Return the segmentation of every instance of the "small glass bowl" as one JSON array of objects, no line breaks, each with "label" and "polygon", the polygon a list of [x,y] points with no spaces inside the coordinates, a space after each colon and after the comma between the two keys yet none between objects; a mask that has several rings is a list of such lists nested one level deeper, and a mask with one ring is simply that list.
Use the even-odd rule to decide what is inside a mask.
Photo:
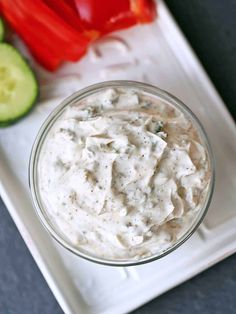
[{"label": "small glass bowl", "polygon": [[[37,213],[42,223],[51,236],[59,242],[64,247],[78,256],[97,263],[112,266],[131,266],[138,265],[157,260],[172,252],[184,243],[195,232],[205,216],[209,207],[213,193],[215,173],[212,153],[207,136],[201,124],[197,118],[188,107],[175,97],[172,95],[154,86],[138,82],[132,81],[117,80],[104,82],[87,87],[73,94],[62,102],[49,116],[43,124],[37,136],[32,149],[29,166],[29,182],[33,203]],[[131,88],[137,91],[143,92],[167,104],[175,107],[184,113],[186,117],[190,120],[197,130],[202,142],[205,146],[209,162],[211,175],[207,193],[202,208],[198,211],[194,220],[189,228],[178,241],[164,251],[151,256],[139,259],[115,260],[107,259],[96,256],[84,251],[81,249],[72,245],[65,237],[58,228],[50,219],[44,206],[41,198],[38,186],[38,178],[37,174],[38,170],[38,163],[39,157],[43,143],[48,133],[55,122],[61,115],[67,106],[75,103],[89,96],[108,88]]]}]

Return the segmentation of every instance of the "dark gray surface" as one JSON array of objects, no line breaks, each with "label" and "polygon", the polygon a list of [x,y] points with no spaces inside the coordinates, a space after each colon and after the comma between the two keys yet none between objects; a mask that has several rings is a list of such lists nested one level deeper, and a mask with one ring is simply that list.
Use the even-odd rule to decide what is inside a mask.
[{"label": "dark gray surface", "polygon": [[236,76],[236,0],[167,0],[165,1],[185,35],[201,61],[203,65],[232,114],[236,117],[236,90],[235,86]]},{"label": "dark gray surface", "polygon": [[0,201],[0,314],[54,314],[63,313],[56,301],[30,254],[8,212],[1,200]]},{"label": "dark gray surface", "polygon": [[[235,87],[236,77],[236,0],[169,0],[166,1],[199,57],[225,102],[236,118],[236,91]],[[0,202],[0,314],[57,314],[62,313],[54,298],[26,247],[4,205]],[[232,314],[236,313],[236,254],[189,281],[174,289],[137,310],[132,314],[150,314],[154,313],[161,314],[196,314],[201,313],[208,314]]]}]

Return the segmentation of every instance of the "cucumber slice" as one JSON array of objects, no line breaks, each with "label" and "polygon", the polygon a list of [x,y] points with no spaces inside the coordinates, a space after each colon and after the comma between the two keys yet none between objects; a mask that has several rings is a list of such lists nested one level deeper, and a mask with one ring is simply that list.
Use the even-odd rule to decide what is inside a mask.
[{"label": "cucumber slice", "polygon": [[3,41],[5,32],[3,20],[0,18],[0,42]]},{"label": "cucumber slice", "polygon": [[33,72],[27,63],[24,59],[16,49],[10,45],[5,43],[0,43],[0,126],[6,126],[17,121],[20,118],[27,114],[33,106],[36,101],[38,94],[38,84],[36,80],[35,76]]}]

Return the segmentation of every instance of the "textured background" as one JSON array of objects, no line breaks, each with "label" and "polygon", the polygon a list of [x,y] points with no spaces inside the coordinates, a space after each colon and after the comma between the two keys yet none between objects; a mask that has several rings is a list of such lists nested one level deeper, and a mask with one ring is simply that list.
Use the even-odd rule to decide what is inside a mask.
[{"label": "textured background", "polygon": [[[236,0],[166,0],[167,4],[204,66],[229,109],[236,119],[236,90],[235,86],[236,76]],[[0,314],[58,314],[62,312],[33,260],[6,209],[0,199]],[[175,314],[179,313],[194,314],[202,313],[207,314],[236,314],[236,255],[234,255],[189,281],[163,295],[137,310],[132,314]]]}]

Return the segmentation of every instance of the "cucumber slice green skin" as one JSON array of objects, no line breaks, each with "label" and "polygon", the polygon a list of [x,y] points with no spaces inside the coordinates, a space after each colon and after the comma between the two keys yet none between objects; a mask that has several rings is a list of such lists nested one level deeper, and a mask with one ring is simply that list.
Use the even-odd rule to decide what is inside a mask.
[{"label": "cucumber slice green skin", "polygon": [[11,119],[4,121],[0,121],[0,128],[3,128],[8,127],[16,123],[20,120],[27,116],[32,110],[33,110],[38,98],[39,94],[40,93],[38,93],[36,98],[34,102],[30,108],[21,115],[20,114],[17,118]]},{"label": "cucumber slice green skin", "polygon": [[28,110],[27,110],[17,117],[12,119],[10,119],[3,121],[0,120],[0,128],[4,128],[12,125],[16,123],[23,118],[29,114],[34,108],[36,104],[39,97],[39,89],[38,89],[34,100]]},{"label": "cucumber slice green skin", "polygon": [[[27,63],[27,62],[18,51],[18,50],[8,44],[4,43],[0,43],[0,71],[1,69],[1,60],[3,61],[2,66],[4,66],[4,69],[10,69],[10,74],[13,74],[13,78],[16,78],[16,85],[16,90],[14,90],[14,99],[10,103],[2,101],[2,105],[4,102],[5,108],[1,109],[1,92],[0,95],[0,127],[6,127],[16,122],[22,118],[30,112],[38,99],[39,91],[38,83],[34,74],[32,70]],[[24,80],[23,81],[23,86],[17,79],[20,75],[20,81]],[[0,89],[1,87],[1,76],[0,78]],[[19,87],[17,84],[21,84]],[[12,77],[9,78],[12,79]]]},{"label": "cucumber slice green skin", "polygon": [[0,42],[2,42],[4,40],[5,30],[3,21],[0,17]]}]

